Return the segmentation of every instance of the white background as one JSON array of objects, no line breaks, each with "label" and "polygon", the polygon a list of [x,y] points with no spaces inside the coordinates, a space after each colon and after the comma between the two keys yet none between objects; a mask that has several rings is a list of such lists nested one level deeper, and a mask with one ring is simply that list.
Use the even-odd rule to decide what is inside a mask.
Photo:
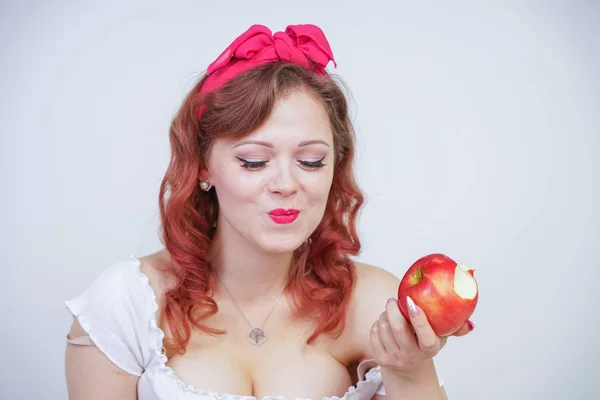
[{"label": "white background", "polygon": [[336,71],[352,90],[352,116],[358,132],[358,180],[368,198],[359,223],[364,247],[360,260],[384,267],[400,276],[419,256],[440,251],[475,269],[480,288],[480,302],[473,318],[477,329],[469,336],[451,339],[436,359],[439,374],[444,378],[450,399],[600,399],[599,293],[600,271],[600,160],[600,52],[599,3],[594,1],[423,2],[411,1],[328,2],[324,0],[296,2],[271,1],[145,2],[3,1],[0,10],[0,173],[2,193],[0,308],[2,355],[0,399],[65,399],[64,362],[65,336],[72,320],[62,301],[78,294],[107,266],[132,254],[140,256],[158,249],[158,189],[169,160],[168,126],[183,97],[206,67],[234,38],[256,22],[279,32],[289,24],[315,23],[327,34],[339,66]]}]

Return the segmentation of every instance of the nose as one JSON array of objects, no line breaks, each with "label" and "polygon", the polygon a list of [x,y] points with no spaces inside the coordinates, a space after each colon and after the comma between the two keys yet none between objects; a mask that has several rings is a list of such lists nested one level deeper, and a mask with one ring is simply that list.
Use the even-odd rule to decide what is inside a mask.
[{"label": "nose", "polygon": [[268,190],[272,193],[281,195],[287,197],[297,192],[298,188],[298,182],[292,170],[293,166],[285,165],[281,165],[274,171],[274,175],[270,181],[268,186]]}]

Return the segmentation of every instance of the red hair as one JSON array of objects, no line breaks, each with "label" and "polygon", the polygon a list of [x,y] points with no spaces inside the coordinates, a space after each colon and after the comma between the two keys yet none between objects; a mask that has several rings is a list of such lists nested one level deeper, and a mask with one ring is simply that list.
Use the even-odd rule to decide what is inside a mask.
[{"label": "red hair", "polygon": [[[330,75],[319,75],[296,65],[282,62],[273,62],[253,68],[240,74],[217,91],[203,96],[197,95],[206,77],[201,78],[186,98],[170,126],[171,160],[160,188],[159,202],[163,243],[174,263],[168,271],[176,277],[174,287],[166,292],[164,314],[172,336],[166,340],[167,351],[183,354],[190,338],[192,327],[211,334],[222,334],[227,332],[204,325],[202,321],[218,313],[218,307],[211,295],[215,279],[208,257],[219,209],[215,191],[204,192],[199,187],[199,176],[205,165],[211,144],[215,139],[226,136],[243,137],[259,127],[269,116],[277,100],[298,89],[305,90],[323,105],[329,117],[334,139],[335,160],[333,180],[323,218],[309,240],[294,252],[286,293],[292,297],[297,316],[314,318],[316,328],[306,343],[311,343],[322,333],[332,332],[336,337],[343,331],[346,312],[356,280],[355,270],[350,256],[359,254],[360,244],[356,229],[356,217],[364,201],[353,174],[354,146],[354,130],[348,114],[348,103],[339,83]],[[205,107],[199,121],[196,113],[200,106]]]}]

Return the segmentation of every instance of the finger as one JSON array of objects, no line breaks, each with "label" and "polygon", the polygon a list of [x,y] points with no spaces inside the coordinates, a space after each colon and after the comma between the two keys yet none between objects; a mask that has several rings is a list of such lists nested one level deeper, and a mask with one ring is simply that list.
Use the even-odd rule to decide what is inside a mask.
[{"label": "finger", "polygon": [[474,325],[472,321],[468,320],[464,325],[455,332],[450,335],[452,336],[456,336],[458,337],[463,336],[469,333],[474,329]]},{"label": "finger", "polygon": [[438,337],[439,339],[439,347],[438,351],[442,349],[446,344],[448,340],[448,337],[446,336],[441,336],[443,337]]},{"label": "finger", "polygon": [[409,313],[410,321],[416,333],[419,347],[423,353],[432,358],[438,352],[442,345],[440,338],[436,335],[427,318],[423,310],[417,305],[414,302],[411,298],[407,296],[406,300]]},{"label": "finger", "polygon": [[386,351],[381,339],[379,332],[379,321],[375,321],[371,328],[370,335],[370,341],[373,355],[376,360],[381,360],[385,354]]},{"label": "finger", "polygon": [[378,321],[379,329],[379,334],[382,342],[387,354],[393,356],[397,355],[399,353],[400,349],[399,345],[390,325],[386,312],[382,312]]},{"label": "finger", "polygon": [[387,319],[389,322],[391,329],[398,344],[401,349],[407,349],[418,347],[417,338],[413,329],[407,320],[402,314],[398,305],[397,300],[392,300],[387,303],[386,308]]}]

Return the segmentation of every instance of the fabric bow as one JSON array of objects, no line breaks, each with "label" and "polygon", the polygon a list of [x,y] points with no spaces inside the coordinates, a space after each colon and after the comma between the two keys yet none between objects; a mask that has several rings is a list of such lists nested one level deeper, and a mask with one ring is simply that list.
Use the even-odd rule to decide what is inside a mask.
[{"label": "fabric bow", "polygon": [[329,44],[323,32],[319,27],[310,24],[294,25],[289,25],[284,32],[278,32],[274,34],[266,26],[255,24],[231,43],[207,69],[207,78],[203,84],[199,94],[203,95],[220,86],[246,70],[265,63],[279,61],[290,62],[311,70],[321,75],[325,74],[325,68],[330,61],[337,67]]}]

